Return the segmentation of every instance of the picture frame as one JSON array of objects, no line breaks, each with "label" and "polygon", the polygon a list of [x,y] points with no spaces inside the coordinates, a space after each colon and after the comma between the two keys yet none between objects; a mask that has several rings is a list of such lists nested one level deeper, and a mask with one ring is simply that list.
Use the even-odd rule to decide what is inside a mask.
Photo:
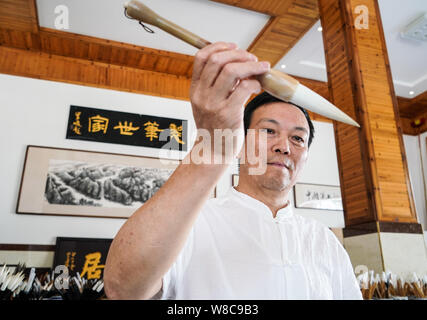
[{"label": "picture frame", "polygon": [[27,146],[16,211],[19,214],[26,214],[112,218],[128,218],[156,192],[170,176],[179,164],[180,160],[175,160],[92,151],[38,146],[30,145]]},{"label": "picture frame", "polygon": [[66,266],[68,275],[75,276],[78,272],[81,277],[85,277],[89,280],[94,279],[103,279],[103,270],[105,266],[107,255],[113,239],[101,238],[87,238],[65,237],[57,237],[52,269],[54,270],[58,266]]},{"label": "picture frame", "polygon": [[339,186],[324,185],[316,184],[300,183],[296,183],[294,187],[294,204],[296,208],[305,209],[325,210],[334,211],[343,211],[342,199],[341,194],[341,190]]}]

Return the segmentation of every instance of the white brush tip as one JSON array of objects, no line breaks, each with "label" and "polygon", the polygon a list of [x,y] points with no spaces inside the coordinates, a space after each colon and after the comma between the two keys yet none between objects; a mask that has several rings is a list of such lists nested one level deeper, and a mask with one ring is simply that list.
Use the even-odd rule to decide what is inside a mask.
[{"label": "white brush tip", "polygon": [[303,85],[299,84],[290,100],[290,101],[303,108],[328,118],[355,126],[360,128],[359,124],[346,114],[327,100],[315,92]]}]

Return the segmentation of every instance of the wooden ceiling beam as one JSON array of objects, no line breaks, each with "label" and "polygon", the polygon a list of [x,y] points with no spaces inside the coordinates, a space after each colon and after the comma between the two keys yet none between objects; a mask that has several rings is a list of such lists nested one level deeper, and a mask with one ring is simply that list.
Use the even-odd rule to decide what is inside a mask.
[{"label": "wooden ceiling beam", "polygon": [[[409,118],[403,117],[400,118],[402,130],[404,134],[417,136],[427,131],[427,108],[425,108],[425,111],[417,116],[413,118]],[[416,125],[416,120],[420,121],[420,125]]]},{"label": "wooden ceiling beam", "polygon": [[151,95],[183,100],[188,100],[190,84],[190,79],[186,77],[180,77],[164,73],[147,71],[139,69],[80,59],[61,56],[28,50],[17,49],[0,46],[0,73],[46,80],[62,82],[128,92]]},{"label": "wooden ceiling beam", "polygon": [[420,94],[417,96],[410,99],[401,97],[398,97],[399,111],[401,116],[403,117],[410,118],[414,118],[419,117],[423,115],[427,109],[427,91],[423,92],[425,93]]},{"label": "wooden ceiling beam", "polygon": [[24,31],[36,33],[38,32],[39,28],[38,18],[36,6],[36,0],[0,0],[0,28],[9,28],[13,30]]},{"label": "wooden ceiling beam", "polygon": [[187,55],[166,51],[153,49],[120,42],[66,32],[42,27],[38,33],[0,28],[0,45],[15,48],[42,52],[62,56],[88,60],[145,70],[164,73],[179,76],[191,77],[193,61],[195,57]]},{"label": "wooden ceiling beam", "polygon": [[273,17],[280,16],[286,14],[290,5],[292,4],[293,0],[265,0],[261,1],[257,0],[211,0],[211,1],[233,6],[252,11],[254,11],[272,16]]}]

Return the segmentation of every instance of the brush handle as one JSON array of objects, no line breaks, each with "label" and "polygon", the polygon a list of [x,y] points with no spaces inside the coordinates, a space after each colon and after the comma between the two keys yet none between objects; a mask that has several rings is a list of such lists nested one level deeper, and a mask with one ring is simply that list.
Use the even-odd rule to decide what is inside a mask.
[{"label": "brush handle", "polygon": [[200,49],[212,43],[194,34],[187,30],[164,18],[160,16],[149,8],[140,2],[132,0],[124,5],[126,9],[126,13],[131,17],[145,23],[155,26],[176,37],[199,49]]},{"label": "brush handle", "polygon": [[[135,0],[132,0],[124,5],[126,9],[127,15],[142,22],[155,26],[176,37],[199,49],[211,44],[210,42],[162,17],[140,2]],[[278,98],[286,101],[290,100],[299,84],[297,80],[290,76],[282,72],[272,69],[264,74],[255,77],[260,83],[263,89]]]}]

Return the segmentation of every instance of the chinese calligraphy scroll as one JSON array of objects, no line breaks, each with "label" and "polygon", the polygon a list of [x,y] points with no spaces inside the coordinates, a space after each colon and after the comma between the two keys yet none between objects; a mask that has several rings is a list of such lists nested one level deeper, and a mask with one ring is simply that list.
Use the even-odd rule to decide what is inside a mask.
[{"label": "chinese calligraphy scroll", "polygon": [[66,139],[72,139],[121,144],[183,151],[187,151],[187,120],[176,119],[137,114],[92,108],[76,106],[71,105],[70,108]]}]

